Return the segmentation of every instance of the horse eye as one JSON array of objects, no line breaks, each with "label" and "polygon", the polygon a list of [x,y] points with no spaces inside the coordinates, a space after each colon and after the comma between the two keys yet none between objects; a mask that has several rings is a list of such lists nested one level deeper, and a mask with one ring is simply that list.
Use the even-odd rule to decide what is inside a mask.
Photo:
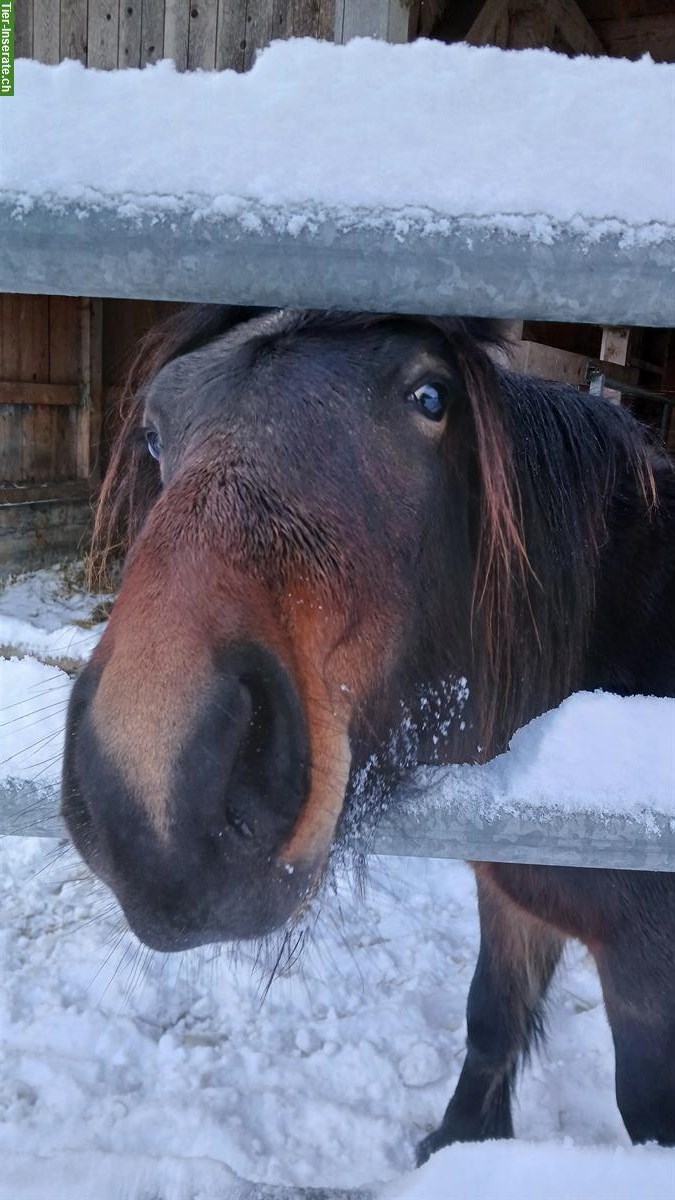
[{"label": "horse eye", "polygon": [[429,420],[440,422],[446,413],[450,399],[448,386],[441,382],[423,384],[410,394],[409,398]]},{"label": "horse eye", "polygon": [[159,435],[155,430],[149,429],[145,432],[147,447],[149,452],[153,458],[159,461],[161,457],[161,453],[162,447]]}]

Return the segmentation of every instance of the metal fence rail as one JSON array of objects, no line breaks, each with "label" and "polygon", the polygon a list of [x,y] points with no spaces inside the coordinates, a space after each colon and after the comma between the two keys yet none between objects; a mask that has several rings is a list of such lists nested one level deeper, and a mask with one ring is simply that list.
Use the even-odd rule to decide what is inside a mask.
[{"label": "metal fence rail", "polygon": [[[389,855],[519,863],[523,864],[628,869],[675,872],[675,816],[651,811],[645,816],[623,813],[603,814],[591,811],[567,811],[530,805],[489,806],[487,812],[474,793],[446,794],[434,792],[412,797],[403,795],[372,833],[353,840],[355,847],[368,853]],[[67,833],[60,818],[58,789],[29,781],[8,779],[0,784],[0,835],[64,837]]]},{"label": "metal fence rail", "polygon": [[575,228],[561,227],[550,242],[538,241],[468,217],[430,222],[430,216],[402,219],[394,213],[306,214],[300,229],[289,232],[288,215],[251,203],[243,223],[237,216],[196,217],[189,211],[170,216],[141,206],[134,215],[123,215],[114,208],[37,202],[27,209],[18,209],[12,197],[0,196],[0,223],[4,232],[0,269],[0,291],[294,307],[477,315],[508,318],[654,326],[675,326],[675,228],[661,230],[661,240],[639,242],[626,229],[607,232],[606,223],[589,221],[583,237]]}]

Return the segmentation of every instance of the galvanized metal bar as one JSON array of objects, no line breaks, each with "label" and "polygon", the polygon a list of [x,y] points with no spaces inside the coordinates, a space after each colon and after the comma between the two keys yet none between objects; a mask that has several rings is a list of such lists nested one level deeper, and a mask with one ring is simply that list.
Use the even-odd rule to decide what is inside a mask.
[{"label": "galvanized metal bar", "polygon": [[270,306],[448,314],[665,327],[675,325],[675,227],[662,239],[639,243],[625,230],[609,231],[601,224],[588,223],[583,236],[573,227],[561,227],[550,241],[542,241],[471,218],[435,219],[432,213],[412,215],[368,212],[338,213],[304,211],[292,216],[253,204],[239,215],[197,216],[188,211],[170,215],[141,206],[132,212],[107,206],[63,204],[57,207],[40,202],[21,210],[8,197],[0,198],[3,251],[0,257],[0,291],[42,294],[218,302]]},{"label": "galvanized metal bar", "polygon": [[[351,843],[362,852],[399,857],[404,856],[504,862],[527,864],[675,872],[675,817],[664,813],[650,813],[646,816],[619,813],[601,814],[591,811],[565,811],[510,803],[503,809],[491,801],[486,807],[477,796],[431,794],[401,796],[373,830],[362,834]],[[58,790],[53,786],[11,779],[0,782],[0,834],[65,838],[66,832],[60,818]]]}]

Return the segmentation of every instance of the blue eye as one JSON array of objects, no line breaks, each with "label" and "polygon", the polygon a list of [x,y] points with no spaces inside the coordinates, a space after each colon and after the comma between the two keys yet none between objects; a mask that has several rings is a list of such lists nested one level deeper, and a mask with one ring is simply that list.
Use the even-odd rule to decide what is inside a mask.
[{"label": "blue eye", "polygon": [[159,434],[154,430],[148,429],[145,434],[148,451],[153,458],[159,461],[161,457],[162,446]]},{"label": "blue eye", "polygon": [[450,398],[449,390],[445,384],[441,382],[423,384],[410,394],[409,400],[414,403],[424,416],[433,421],[440,422],[446,413]]}]

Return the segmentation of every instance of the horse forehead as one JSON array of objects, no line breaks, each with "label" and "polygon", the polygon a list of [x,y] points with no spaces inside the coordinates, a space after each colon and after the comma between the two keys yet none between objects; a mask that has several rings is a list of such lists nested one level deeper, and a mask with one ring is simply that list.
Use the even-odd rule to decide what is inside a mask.
[{"label": "horse forehead", "polygon": [[[441,354],[443,338],[430,327],[426,328],[421,318],[407,324],[404,317],[388,316],[352,315],[302,313],[295,310],[279,310],[250,319],[203,346],[167,364],[156,378],[155,385],[181,388],[187,383],[216,371],[226,376],[231,373],[240,385],[260,372],[280,374],[289,367],[301,370],[314,362],[337,367],[340,359],[348,359],[356,373],[377,359],[383,367],[416,351]],[[370,351],[370,356],[354,355],[353,350],[357,343],[361,351]]]}]

